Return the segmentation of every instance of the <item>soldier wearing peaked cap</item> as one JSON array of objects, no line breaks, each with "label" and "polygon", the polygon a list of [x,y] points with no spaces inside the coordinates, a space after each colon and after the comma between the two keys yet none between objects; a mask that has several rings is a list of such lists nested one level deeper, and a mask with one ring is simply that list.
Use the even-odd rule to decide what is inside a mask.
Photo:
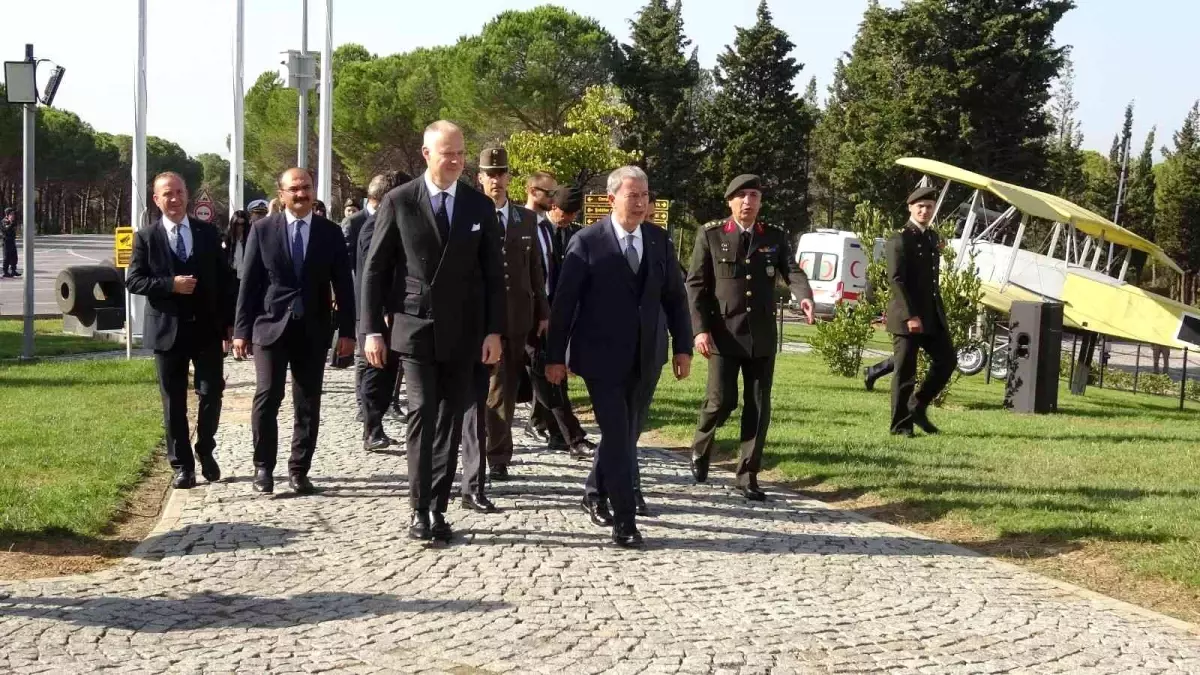
[{"label": "soldier wearing peaked cap", "polygon": [[[956,355],[950,336],[939,284],[941,241],[932,224],[937,193],[933,188],[923,187],[910,194],[907,201],[910,217],[904,228],[888,239],[885,250],[891,295],[887,310],[887,331],[893,335],[894,358],[896,370],[892,383],[892,434],[912,436],[915,425],[931,435],[939,430],[928,420],[927,409],[949,380],[955,367]],[[918,349],[925,349],[931,363],[929,371],[920,389],[916,391]]]},{"label": "soldier wearing peaked cap", "polygon": [[782,228],[757,221],[762,199],[762,187],[760,177],[746,173],[732,180],[725,194],[731,217],[706,224],[698,235],[687,280],[696,351],[709,360],[707,389],[692,447],[692,472],[698,483],[706,480],[715,433],[737,405],[737,380],[741,373],[747,397],[743,407],[741,430],[741,452],[737,472],[737,487],[748,500],[761,501],[766,497],[756,483],[770,417],[770,400],[777,341],[775,288],[781,280],[799,299],[807,320],[812,323],[812,293],[803,271],[789,272],[789,237]]}]

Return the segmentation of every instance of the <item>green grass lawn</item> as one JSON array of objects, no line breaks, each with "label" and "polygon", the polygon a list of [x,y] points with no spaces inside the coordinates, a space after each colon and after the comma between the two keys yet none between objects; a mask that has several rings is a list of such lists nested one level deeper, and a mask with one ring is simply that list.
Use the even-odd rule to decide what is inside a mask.
[{"label": "green grass lawn", "polygon": [[[1060,392],[1060,414],[1045,416],[1016,415],[1001,408],[1002,384],[985,385],[983,375],[958,380],[944,409],[930,413],[943,432],[940,436],[903,439],[888,435],[890,378],[880,382],[880,391],[866,393],[860,380],[829,375],[819,358],[807,355],[781,355],[774,380],[772,424],[765,452],[765,466],[771,476],[833,501],[873,500],[883,518],[912,523],[960,523],[973,532],[972,542],[987,551],[1020,550],[1020,555],[1049,556],[1091,542],[1110,543],[1123,573],[1200,588],[1200,411],[1193,405],[1181,413],[1175,400],[1091,388],[1083,398]],[[689,444],[706,380],[706,361],[697,358],[691,379],[678,383],[664,372],[648,426],[677,447]],[[718,447],[726,457],[736,452],[737,412],[719,433]]]},{"label": "green grass lawn", "polygon": [[[118,350],[124,348],[117,343],[78,336],[63,334],[63,322],[60,318],[35,320],[34,355],[38,357],[63,355],[76,353]],[[23,334],[23,319],[5,319],[0,321],[0,360],[17,358],[22,354]]]},{"label": "green grass lawn", "polygon": [[0,364],[0,540],[39,534],[73,534],[89,536],[101,533],[148,466],[162,435],[161,412],[153,360],[122,360]]},{"label": "green grass lawn", "polygon": [[[783,333],[785,342],[797,342],[810,343],[812,337],[816,332],[816,325],[810,325],[803,322],[799,323],[785,323]],[[891,338],[884,330],[876,330],[868,340],[866,348],[890,352],[892,348]]]}]

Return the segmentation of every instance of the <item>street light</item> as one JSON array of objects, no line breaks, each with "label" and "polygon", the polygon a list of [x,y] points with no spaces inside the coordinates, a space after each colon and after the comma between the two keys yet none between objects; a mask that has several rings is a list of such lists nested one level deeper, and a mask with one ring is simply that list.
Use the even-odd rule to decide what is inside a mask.
[{"label": "street light", "polygon": [[26,44],[25,61],[9,61],[4,63],[7,103],[23,106],[23,163],[22,204],[24,263],[24,327],[22,359],[33,358],[34,310],[34,183],[34,148],[37,104],[51,105],[66,69],[59,66],[54,66],[43,96],[38,97],[36,77],[37,66],[46,60],[35,60],[33,44]]}]

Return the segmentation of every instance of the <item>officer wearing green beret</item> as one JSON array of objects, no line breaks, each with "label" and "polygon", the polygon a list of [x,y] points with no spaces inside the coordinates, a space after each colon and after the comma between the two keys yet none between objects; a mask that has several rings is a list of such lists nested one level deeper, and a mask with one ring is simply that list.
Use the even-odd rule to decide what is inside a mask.
[{"label": "officer wearing green beret", "polygon": [[[922,187],[908,196],[909,219],[904,228],[888,239],[885,250],[891,294],[886,313],[886,328],[893,337],[893,356],[895,367],[891,393],[892,418],[891,429],[893,434],[912,437],[915,425],[931,435],[939,430],[928,420],[927,408],[948,382],[955,367],[956,355],[951,339],[939,285],[941,240],[931,224],[937,193],[933,188]],[[924,349],[930,360],[930,368],[920,389],[916,391],[916,375],[919,349]]]},{"label": "officer wearing green beret", "polygon": [[729,218],[708,223],[698,232],[687,281],[696,351],[709,360],[707,389],[692,447],[692,472],[698,483],[706,481],[716,430],[726,421],[737,404],[739,373],[743,377],[746,396],[742,412],[740,457],[736,480],[738,489],[748,500],[761,501],[766,498],[756,482],[770,418],[770,397],[777,345],[776,286],[781,281],[796,295],[809,323],[813,320],[812,292],[803,271],[789,271],[791,256],[787,233],[782,228],[757,221],[763,195],[760,177],[744,173],[731,181],[724,196],[732,213]]}]

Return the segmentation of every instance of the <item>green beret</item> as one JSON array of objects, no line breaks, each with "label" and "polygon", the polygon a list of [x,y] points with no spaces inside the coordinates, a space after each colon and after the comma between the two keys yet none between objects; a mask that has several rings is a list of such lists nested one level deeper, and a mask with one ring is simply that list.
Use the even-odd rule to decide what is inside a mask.
[{"label": "green beret", "polygon": [[733,179],[729,184],[725,194],[725,199],[730,200],[739,190],[750,189],[761,190],[761,180],[759,176],[751,174],[742,174]]}]

